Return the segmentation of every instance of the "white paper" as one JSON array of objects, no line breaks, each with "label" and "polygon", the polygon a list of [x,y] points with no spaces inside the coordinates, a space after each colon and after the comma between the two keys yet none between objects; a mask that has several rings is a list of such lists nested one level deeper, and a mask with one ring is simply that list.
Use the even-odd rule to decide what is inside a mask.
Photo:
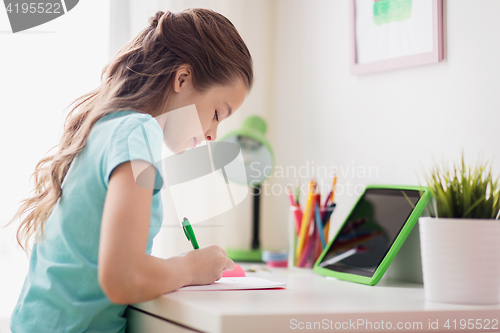
[{"label": "white paper", "polygon": [[404,21],[378,25],[374,23],[374,0],[356,0],[356,43],[357,63],[361,64],[424,53],[432,52],[433,46],[433,25],[432,21],[433,9],[431,0],[412,0],[411,17]]},{"label": "white paper", "polygon": [[253,277],[230,277],[224,278],[224,277],[210,285],[187,286],[179,289],[176,291],[217,291],[228,290],[261,289],[278,288],[282,288],[286,287],[286,283],[277,282],[261,278]]}]

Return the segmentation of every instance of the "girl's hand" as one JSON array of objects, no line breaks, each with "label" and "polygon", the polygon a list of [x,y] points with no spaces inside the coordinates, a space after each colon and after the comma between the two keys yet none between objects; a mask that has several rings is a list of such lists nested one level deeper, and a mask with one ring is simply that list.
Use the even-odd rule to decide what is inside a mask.
[{"label": "girl's hand", "polygon": [[195,250],[187,251],[178,254],[178,256],[185,258],[189,277],[188,281],[190,281],[189,285],[198,285],[211,284],[221,278],[224,271],[230,271],[234,269],[235,265],[231,259],[227,257],[227,254],[224,249],[216,245],[209,245]]},{"label": "girl's hand", "polygon": [[[135,180],[131,161],[120,164],[111,174],[107,191],[102,218],[98,259],[98,278],[99,284],[106,296],[115,304],[130,304],[148,301],[187,285],[192,284],[211,284],[222,276],[223,270],[232,270],[235,266],[221,247],[212,245],[165,259],[159,258],[146,254],[151,214],[153,187],[145,188],[138,186]],[[144,172],[149,180],[154,180],[156,173],[154,168],[146,168]]]}]

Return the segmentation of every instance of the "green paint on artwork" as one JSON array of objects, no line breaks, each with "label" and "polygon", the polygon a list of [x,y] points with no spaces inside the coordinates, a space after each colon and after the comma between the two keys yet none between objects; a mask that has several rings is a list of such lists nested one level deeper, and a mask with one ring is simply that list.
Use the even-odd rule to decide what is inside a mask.
[{"label": "green paint on artwork", "polygon": [[374,21],[375,25],[380,25],[387,24],[393,22],[403,21],[407,20],[411,18],[412,4],[412,0],[375,0],[373,8],[374,14]]}]

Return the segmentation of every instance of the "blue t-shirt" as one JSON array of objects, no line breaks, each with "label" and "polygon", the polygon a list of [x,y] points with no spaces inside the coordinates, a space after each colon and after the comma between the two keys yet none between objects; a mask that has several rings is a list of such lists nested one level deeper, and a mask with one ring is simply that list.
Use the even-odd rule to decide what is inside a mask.
[{"label": "blue t-shirt", "polygon": [[43,239],[34,244],[29,265],[29,270],[16,306],[11,317],[11,329],[13,333],[24,332],[125,332],[126,320],[123,316],[126,306],[111,303],[102,290],[98,282],[98,256],[101,220],[109,178],[113,169],[122,163],[132,160],[143,160],[155,165],[157,173],[155,187],[153,192],[147,254],[151,254],[152,240],[160,230],[163,216],[160,192],[163,181],[160,174],[161,152],[163,133],[158,123],[151,115],[130,111],[119,111],[102,117],[92,128],[85,148],[76,156],[69,169],[62,186],[62,194],[45,224]]}]

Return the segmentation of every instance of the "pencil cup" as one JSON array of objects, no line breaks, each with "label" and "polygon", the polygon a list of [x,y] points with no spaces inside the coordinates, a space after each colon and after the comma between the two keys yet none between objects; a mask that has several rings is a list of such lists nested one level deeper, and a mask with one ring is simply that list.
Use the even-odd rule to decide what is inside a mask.
[{"label": "pencil cup", "polygon": [[297,212],[300,211],[300,207],[296,206],[291,206],[288,219],[288,233],[289,237],[288,262],[288,267],[291,268],[295,266],[295,249],[297,242]]}]

